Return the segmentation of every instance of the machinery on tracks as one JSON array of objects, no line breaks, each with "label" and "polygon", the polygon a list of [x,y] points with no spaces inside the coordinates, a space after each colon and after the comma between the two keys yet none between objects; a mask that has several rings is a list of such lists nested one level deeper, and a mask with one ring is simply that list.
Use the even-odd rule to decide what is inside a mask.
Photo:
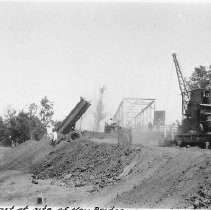
[{"label": "machinery on tracks", "polygon": [[124,126],[124,128],[120,126],[116,123],[114,121],[114,123],[110,125],[106,123],[105,122],[104,133],[107,134],[112,137],[118,140],[118,144],[120,145],[129,146],[129,148],[132,144],[132,132],[131,128],[125,128]]},{"label": "machinery on tracks", "polygon": [[186,87],[184,79],[177,58],[176,53],[172,54],[175,65],[180,89],[182,98],[182,111],[183,119],[181,125],[179,126],[178,133],[175,137],[176,144],[180,146],[198,146],[204,148],[210,147],[211,139],[211,89],[201,89],[201,88],[188,91]]}]

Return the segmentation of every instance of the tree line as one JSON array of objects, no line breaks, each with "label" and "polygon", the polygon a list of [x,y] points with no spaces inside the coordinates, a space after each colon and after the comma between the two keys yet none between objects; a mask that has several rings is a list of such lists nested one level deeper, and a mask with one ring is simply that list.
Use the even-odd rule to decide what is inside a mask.
[{"label": "tree line", "polygon": [[9,146],[13,143],[17,143],[19,144],[31,139],[39,141],[41,139],[47,134],[47,130],[53,123],[53,119],[52,119],[54,112],[53,108],[54,104],[45,96],[45,97],[41,99],[40,103],[38,106],[36,103],[32,103],[28,105],[26,111],[22,110],[18,112],[14,109],[10,108],[8,109],[4,120],[1,116],[0,119],[0,143],[4,145]]},{"label": "tree line", "polygon": [[200,88],[204,89],[209,88],[211,88],[211,66],[206,67],[206,66],[201,65],[197,67],[196,66],[193,72],[190,77],[186,78],[185,79],[188,90],[192,90]]}]

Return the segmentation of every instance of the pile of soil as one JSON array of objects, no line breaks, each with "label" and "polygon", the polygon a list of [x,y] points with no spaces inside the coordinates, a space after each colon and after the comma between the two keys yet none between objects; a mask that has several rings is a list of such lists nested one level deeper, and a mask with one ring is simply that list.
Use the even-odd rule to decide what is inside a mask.
[{"label": "pile of soil", "polygon": [[123,171],[124,167],[129,164],[136,154],[135,150],[130,148],[114,144],[100,143],[93,142],[86,139],[79,139],[71,142],[64,145],[52,152],[43,159],[39,161],[31,166],[30,171],[32,173],[39,179],[57,178],[65,180],[66,182],[71,181],[77,187],[89,184],[92,185],[97,185],[101,188],[107,185],[112,184],[118,180],[120,175]]},{"label": "pile of soil", "polygon": [[190,205],[187,207],[194,209],[199,209],[204,208],[202,209],[207,209],[211,207],[211,190],[207,188],[207,185],[206,187],[202,186],[200,186],[197,191],[198,192],[196,192],[192,195],[187,198],[186,199]]},{"label": "pile of soil", "polygon": [[46,138],[43,139],[39,141],[32,140],[29,140],[13,148],[11,146],[4,155],[4,156],[1,160],[0,167],[0,171],[5,170],[20,170],[24,172],[27,172],[30,165],[43,158],[52,151],[52,147],[50,145],[50,139]]},{"label": "pile of soil", "polygon": [[123,185],[131,185],[131,189],[127,189],[113,199],[114,200],[109,202],[116,206],[132,208],[187,208],[191,209],[202,208],[211,208],[211,150],[204,150],[197,148],[164,148],[154,147],[156,148],[142,149],[139,158],[140,162],[136,165],[136,169],[128,176]]}]

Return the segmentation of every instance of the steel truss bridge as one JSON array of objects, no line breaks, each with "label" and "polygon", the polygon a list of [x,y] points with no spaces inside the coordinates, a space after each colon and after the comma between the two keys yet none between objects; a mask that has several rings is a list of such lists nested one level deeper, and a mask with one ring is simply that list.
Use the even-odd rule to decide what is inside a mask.
[{"label": "steel truss bridge", "polygon": [[152,123],[153,124],[154,113],[155,107],[155,99],[141,98],[123,98],[114,116],[114,121],[118,123],[120,126],[125,127],[144,127],[148,125],[148,123]]}]

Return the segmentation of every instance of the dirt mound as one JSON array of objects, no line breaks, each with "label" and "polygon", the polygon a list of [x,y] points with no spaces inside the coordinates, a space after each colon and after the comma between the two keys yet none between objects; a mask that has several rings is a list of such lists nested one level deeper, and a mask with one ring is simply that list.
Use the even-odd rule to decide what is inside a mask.
[{"label": "dirt mound", "polygon": [[196,192],[192,195],[187,198],[186,199],[190,205],[191,206],[187,206],[190,208],[195,209],[203,208],[204,209],[206,208],[207,210],[210,206],[211,208],[211,190],[206,188],[202,186],[200,186],[197,192]]},{"label": "dirt mound", "polygon": [[[136,168],[133,173],[128,176],[126,181],[128,186],[131,185],[131,189],[126,189],[121,193],[112,201],[109,202],[121,207],[161,208],[207,208],[211,206],[210,197],[211,199],[211,152],[195,148],[186,149],[170,148],[154,148],[148,149],[146,148],[140,152],[139,163],[137,163]],[[126,183],[122,184],[126,186]]]},{"label": "dirt mound", "polygon": [[55,178],[61,178],[66,180],[66,182],[70,181],[74,183],[75,186],[82,186],[86,184],[92,184],[97,185],[102,188],[106,185],[111,184],[119,179],[119,175],[123,172],[124,167],[129,164],[136,154],[135,150],[125,147],[117,145],[104,143],[97,143],[90,141],[86,139],[80,139],[71,142],[64,145],[45,157],[44,159],[38,162],[31,167],[30,171],[40,179]]},{"label": "dirt mound", "polygon": [[27,171],[29,166],[33,163],[45,157],[45,155],[52,151],[52,147],[50,145],[50,139],[43,139],[39,141],[30,140],[23,143],[18,146],[13,148],[9,148],[1,160],[0,167],[0,171],[3,170],[16,170]]}]

